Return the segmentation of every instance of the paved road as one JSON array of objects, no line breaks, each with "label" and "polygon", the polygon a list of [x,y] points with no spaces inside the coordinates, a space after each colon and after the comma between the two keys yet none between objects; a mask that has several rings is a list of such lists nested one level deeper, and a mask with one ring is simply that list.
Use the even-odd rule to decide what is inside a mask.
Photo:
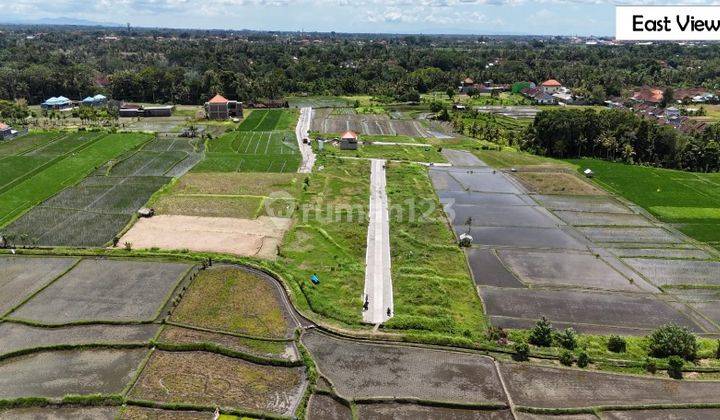
[{"label": "paved road", "polygon": [[453,166],[466,167],[488,167],[485,163],[471,153],[466,151],[450,149],[443,149],[442,153],[448,160]]},{"label": "paved road", "polygon": [[315,163],[316,156],[315,155],[310,144],[303,144],[303,138],[309,138],[308,132],[311,124],[313,111],[311,107],[305,107],[300,109],[300,115],[296,129],[296,135],[299,147],[302,157],[302,162],[300,167],[298,170],[299,173],[310,173]]},{"label": "paved road", "polygon": [[[385,160],[372,159],[371,164],[371,189],[369,210],[370,216],[367,239],[365,286],[363,299],[368,303],[368,310],[363,309],[363,320],[368,323],[377,324],[385,322],[394,314],[389,233],[389,224],[388,201],[386,191]],[[387,314],[390,308],[390,315]]]}]

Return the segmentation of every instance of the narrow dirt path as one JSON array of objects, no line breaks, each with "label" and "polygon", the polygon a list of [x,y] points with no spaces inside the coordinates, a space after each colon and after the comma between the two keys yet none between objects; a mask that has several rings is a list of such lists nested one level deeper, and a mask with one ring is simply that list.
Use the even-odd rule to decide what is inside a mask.
[{"label": "narrow dirt path", "polygon": [[308,132],[309,132],[312,119],[313,110],[309,107],[301,108],[298,122],[296,128],[296,135],[300,152],[302,156],[302,161],[298,171],[300,173],[310,173],[315,163],[316,157],[310,144],[304,144],[303,139],[308,138]]}]

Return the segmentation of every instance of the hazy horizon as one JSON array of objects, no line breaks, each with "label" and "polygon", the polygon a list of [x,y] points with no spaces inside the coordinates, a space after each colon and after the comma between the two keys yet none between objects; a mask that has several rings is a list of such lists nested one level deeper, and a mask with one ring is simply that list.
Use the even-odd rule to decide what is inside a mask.
[{"label": "hazy horizon", "polygon": [[420,0],[365,0],[361,1],[341,0],[131,0],[58,0],[52,3],[35,0],[17,0],[8,5],[0,21],[6,23],[60,23],[67,22],[112,24],[162,28],[279,31],[338,32],[351,33],[499,35],[552,35],[609,36],[614,33],[614,3],[603,0]]}]

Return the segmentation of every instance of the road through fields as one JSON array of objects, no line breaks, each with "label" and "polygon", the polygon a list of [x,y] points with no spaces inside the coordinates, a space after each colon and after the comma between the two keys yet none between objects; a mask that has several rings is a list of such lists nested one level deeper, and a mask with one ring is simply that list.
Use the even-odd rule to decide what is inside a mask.
[{"label": "road through fields", "polygon": [[364,300],[366,304],[363,308],[363,320],[368,323],[377,324],[387,321],[394,313],[391,274],[391,258],[390,251],[388,202],[386,190],[385,160],[373,159],[371,163],[371,170],[370,219],[368,228]]},{"label": "road through fields", "polygon": [[303,139],[310,137],[308,133],[311,124],[313,111],[311,107],[305,107],[300,110],[300,115],[296,129],[296,135],[300,152],[302,156],[302,162],[298,171],[300,173],[309,173],[311,172],[315,162],[315,155],[312,150],[312,145],[303,143]]}]

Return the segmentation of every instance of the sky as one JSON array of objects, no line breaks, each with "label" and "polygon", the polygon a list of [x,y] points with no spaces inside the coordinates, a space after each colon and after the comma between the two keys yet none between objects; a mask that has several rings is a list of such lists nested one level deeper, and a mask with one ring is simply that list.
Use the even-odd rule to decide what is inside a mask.
[{"label": "sky", "polygon": [[712,0],[569,0],[139,0],[0,0],[0,22],[37,21],[45,19],[69,18],[146,27],[158,27],[251,30],[383,33],[447,34],[506,34],[608,36],[614,33],[614,5],[619,4],[709,4]]}]

